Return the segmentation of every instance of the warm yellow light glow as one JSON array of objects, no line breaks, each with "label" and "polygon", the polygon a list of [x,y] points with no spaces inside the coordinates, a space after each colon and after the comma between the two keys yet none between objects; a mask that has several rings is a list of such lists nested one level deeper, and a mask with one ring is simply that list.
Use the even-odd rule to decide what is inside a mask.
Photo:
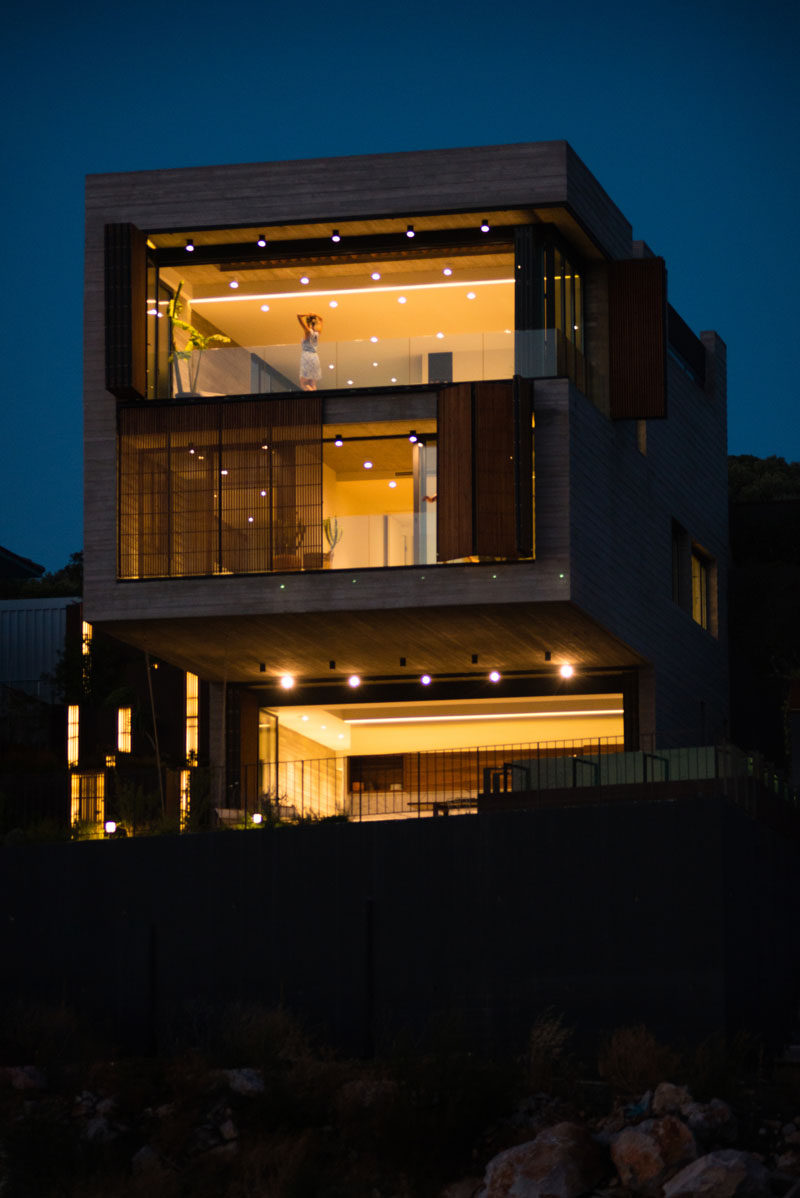
[{"label": "warm yellow light glow", "polygon": [[361,682],[361,678],[356,674],[352,674],[348,679],[348,685],[354,689],[360,686]]},{"label": "warm yellow light glow", "polygon": [[132,709],[129,707],[120,707],[118,713],[117,748],[119,752],[131,752]]},{"label": "warm yellow light glow", "polygon": [[339,297],[343,295],[387,293],[435,290],[469,287],[484,287],[498,285],[507,285],[514,282],[513,277],[492,279],[452,282],[442,282],[421,284],[387,285],[358,288],[294,292],[285,292],[210,296],[193,298],[192,307],[208,303],[269,301],[270,300],[319,297],[320,298]]},{"label": "warm yellow light glow", "polygon": [[82,621],[82,654],[87,655],[91,652],[92,629],[91,624],[85,621]]},{"label": "warm yellow light glow", "polygon": [[106,834],[108,835],[112,835],[116,832],[117,828],[117,823],[112,820],[107,820],[104,825]]},{"label": "warm yellow light glow", "polygon": [[70,768],[77,766],[79,759],[79,708],[76,704],[68,706],[67,721],[67,763]]},{"label": "warm yellow light glow", "polygon": [[198,752],[199,734],[199,680],[197,675],[187,672],[186,677],[185,735],[186,755],[188,761],[196,757]]},{"label": "warm yellow light glow", "polygon": [[286,690],[294,688],[295,680],[293,676],[288,674],[286,674],[281,677],[280,682],[281,687]]},{"label": "warm yellow light glow", "polygon": [[107,754],[105,760],[106,768],[111,769],[116,767],[116,754]]},{"label": "warm yellow light glow", "polygon": [[374,718],[344,718],[345,723],[355,725],[384,725],[411,723],[422,724],[441,722],[453,723],[471,721],[532,719],[544,719],[568,717],[601,716],[623,715],[623,709],[608,708],[593,710],[558,710],[538,712],[511,712],[431,716],[386,717]]},{"label": "warm yellow light glow", "polygon": [[97,825],[99,830],[104,822],[104,773],[75,773],[70,776],[71,823],[88,823]]},{"label": "warm yellow light glow", "polygon": [[189,812],[190,790],[190,770],[185,769],[180,771],[179,786],[179,817],[181,830],[185,829],[188,820]]},{"label": "warm yellow light glow", "polygon": [[261,825],[263,817],[262,814],[257,812],[253,814],[252,819],[252,823],[255,825]]},{"label": "warm yellow light glow", "polygon": [[559,671],[562,678],[571,678],[574,674],[574,668],[570,663],[565,663],[560,666]]}]

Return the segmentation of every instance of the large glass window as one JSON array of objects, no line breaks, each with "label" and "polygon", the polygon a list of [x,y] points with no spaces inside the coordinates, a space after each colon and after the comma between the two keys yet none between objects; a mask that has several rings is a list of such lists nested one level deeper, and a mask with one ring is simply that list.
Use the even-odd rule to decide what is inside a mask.
[{"label": "large glass window", "polygon": [[[428,230],[386,221],[373,223],[377,231],[344,230],[336,243],[319,228],[269,230],[262,248],[256,248],[257,235],[251,230],[213,231],[193,239],[178,234],[151,234],[148,282],[148,393],[151,398],[257,394],[305,389],[368,388],[513,377],[514,371],[514,262],[512,225],[480,234],[480,217],[460,217],[465,228]],[[309,317],[317,317],[309,337]]]}]

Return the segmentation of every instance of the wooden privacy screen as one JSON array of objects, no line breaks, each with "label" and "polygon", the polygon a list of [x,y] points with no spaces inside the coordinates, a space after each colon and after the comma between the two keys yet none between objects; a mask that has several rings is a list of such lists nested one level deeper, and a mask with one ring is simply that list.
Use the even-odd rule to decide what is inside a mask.
[{"label": "wooden privacy screen", "polygon": [[322,567],[322,461],[321,398],[310,393],[289,398],[161,407],[123,408],[119,414],[119,578],[143,578],[252,573]]},{"label": "wooden privacy screen", "polygon": [[617,419],[639,419],[666,417],[666,394],[667,314],[665,262],[661,257],[610,262],[608,268],[609,308],[609,374],[610,416]]},{"label": "wooden privacy screen", "polygon": [[146,283],[147,266],[145,234],[132,224],[111,224],[105,226],[105,321],[106,389],[120,399],[144,398],[146,394]]},{"label": "wooden privacy screen", "polygon": [[437,426],[437,557],[440,562],[470,557],[513,559],[532,555],[532,506],[531,385],[517,378],[512,382],[481,382],[457,384],[439,391]]}]

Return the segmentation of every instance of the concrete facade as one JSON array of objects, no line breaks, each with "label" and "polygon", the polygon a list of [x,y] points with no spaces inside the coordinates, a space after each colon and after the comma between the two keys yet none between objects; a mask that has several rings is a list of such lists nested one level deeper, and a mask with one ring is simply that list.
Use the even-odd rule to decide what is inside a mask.
[{"label": "concrete facade", "polygon": [[[724,346],[713,332],[668,347],[665,416],[614,419],[614,381],[609,379],[609,345],[614,333],[607,277],[612,266],[648,258],[648,248],[633,242],[629,223],[565,142],[548,143],[89,177],[87,181],[85,399],[85,613],[90,622],[217,685],[256,687],[287,669],[309,681],[308,698],[334,658],[339,672],[366,671],[395,685],[397,698],[411,693],[397,660],[461,681],[469,695],[471,660],[490,661],[505,673],[529,677],[531,694],[552,676],[555,661],[574,662],[585,691],[597,690],[605,673],[630,677],[627,742],[708,744],[727,730],[726,577],[727,543]],[[535,421],[535,557],[512,561],[474,560],[435,566],[300,573],[272,574],[119,580],[117,566],[117,408],[148,401],[116,400],[105,388],[104,228],[127,221],[145,234],[284,225],[308,227],[310,237],[338,221],[378,222],[411,216],[440,222],[474,211],[506,211],[509,220],[551,227],[580,264],[584,281],[585,359],[595,381],[586,393],[568,377],[534,378],[532,404]],[[437,413],[437,389],[422,385],[397,392],[325,393],[322,422],[375,418],[391,408],[412,421]],[[693,619],[689,592],[676,593],[673,556],[676,527],[682,530],[685,566],[695,545],[709,564],[713,601],[707,628]],[[632,346],[631,355],[647,359],[650,348]],[[687,361],[701,359],[703,378]],[[218,728],[210,743],[222,745]]]}]

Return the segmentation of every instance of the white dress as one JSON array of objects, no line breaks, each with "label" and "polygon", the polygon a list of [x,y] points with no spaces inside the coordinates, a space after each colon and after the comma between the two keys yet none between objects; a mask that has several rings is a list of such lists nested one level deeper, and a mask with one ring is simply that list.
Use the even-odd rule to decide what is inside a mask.
[{"label": "white dress", "polygon": [[301,344],[300,378],[319,381],[321,377],[321,367],[317,351],[319,331],[312,331],[307,333]]}]

